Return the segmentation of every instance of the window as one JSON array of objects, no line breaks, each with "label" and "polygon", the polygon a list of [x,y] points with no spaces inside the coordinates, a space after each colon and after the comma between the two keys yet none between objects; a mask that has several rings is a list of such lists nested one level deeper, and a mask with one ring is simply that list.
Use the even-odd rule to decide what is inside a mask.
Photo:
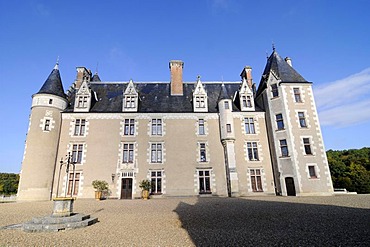
[{"label": "window", "polygon": [[78,100],[78,104],[77,107],[80,108],[86,108],[87,106],[87,98],[89,97],[85,96],[79,96]]},{"label": "window", "polygon": [[152,135],[157,135],[161,136],[162,134],[162,120],[160,119],[152,119]]},{"label": "window", "polygon": [[151,146],[151,163],[162,163],[162,143],[152,143]]},{"label": "window", "polygon": [[83,136],[85,133],[86,120],[84,119],[77,119],[75,120],[75,124],[74,135],[77,136]]},{"label": "window", "polygon": [[210,170],[200,170],[198,171],[199,187],[199,193],[202,194],[209,194],[211,193],[210,178]]},{"label": "window", "polygon": [[242,101],[243,107],[252,107],[252,103],[251,96],[242,96]]},{"label": "window", "polygon": [[309,174],[310,178],[317,178],[315,167],[316,166],[308,166]]},{"label": "window", "polygon": [[73,163],[77,163],[80,164],[82,160],[83,148],[83,144],[73,144],[72,149],[72,161]]},{"label": "window", "polygon": [[123,146],[123,163],[133,163],[134,159],[134,144],[132,143],[124,143]]},{"label": "window", "polygon": [[305,128],[307,127],[306,121],[305,117],[304,112],[298,112],[298,115],[300,127]]},{"label": "window", "polygon": [[206,155],[206,144],[204,143],[200,143],[200,162],[207,162]]},{"label": "window", "polygon": [[49,104],[52,104],[53,103],[53,99],[49,99]]},{"label": "window", "polygon": [[245,118],[244,120],[245,126],[245,130],[246,134],[255,134],[255,132],[254,119],[252,118]]},{"label": "window", "polygon": [[263,192],[262,183],[261,173],[261,169],[250,169],[250,176],[252,188],[253,193],[254,192]]},{"label": "window", "polygon": [[136,99],[136,96],[132,96],[128,95],[129,96],[125,96],[125,108],[134,108],[136,107],[135,103]]},{"label": "window", "polygon": [[286,139],[282,139],[284,140],[280,140],[281,156],[284,157],[288,157],[289,155],[287,143]]},{"label": "window", "polygon": [[310,143],[310,139],[308,138],[303,138],[303,141],[305,153],[307,155],[312,155],[311,145]]},{"label": "window", "polygon": [[80,173],[70,173],[68,177],[68,186],[67,195],[78,195],[79,186],[80,180]]},{"label": "window", "polygon": [[151,193],[154,194],[161,194],[162,192],[162,171],[151,171]]},{"label": "window", "polygon": [[233,132],[231,130],[231,124],[226,124],[226,128],[228,133],[229,133]]},{"label": "window", "polygon": [[205,124],[204,119],[199,119],[198,122],[198,131],[199,135],[205,135]]},{"label": "window", "polygon": [[274,97],[278,97],[279,96],[277,84],[272,84],[271,86],[272,96]]},{"label": "window", "polygon": [[276,114],[277,129],[280,130],[284,129],[284,123],[282,114]]},{"label": "window", "polygon": [[195,105],[196,108],[204,108],[206,107],[205,102],[205,96],[196,96],[195,99],[196,100]]},{"label": "window", "polygon": [[294,94],[295,102],[300,103],[298,102],[302,102],[301,97],[300,89],[298,88],[293,88]]},{"label": "window", "polygon": [[125,119],[124,126],[124,135],[134,135],[135,131],[135,120],[133,119]]},{"label": "window", "polygon": [[252,107],[252,105],[251,96],[247,96],[247,107]]},{"label": "window", "polygon": [[45,121],[44,127],[44,131],[50,131],[50,121],[51,120],[47,119]]},{"label": "window", "polygon": [[229,102],[227,101],[225,101],[224,104],[225,109],[229,109]]},{"label": "window", "polygon": [[258,153],[258,149],[257,142],[247,142],[247,148],[248,158],[250,161],[254,161],[259,160]]}]

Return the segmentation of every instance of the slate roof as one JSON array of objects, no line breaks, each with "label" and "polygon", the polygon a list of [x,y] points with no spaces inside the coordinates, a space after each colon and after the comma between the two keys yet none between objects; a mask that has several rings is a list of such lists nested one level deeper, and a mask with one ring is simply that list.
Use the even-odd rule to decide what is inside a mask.
[{"label": "slate roof", "polygon": [[267,61],[266,67],[265,68],[257,91],[257,95],[259,95],[266,87],[266,83],[270,74],[270,70],[271,71],[282,81],[280,82],[291,83],[310,83],[306,80],[292,67],[274,50],[272,54],[270,56]]},{"label": "slate roof", "polygon": [[[141,82],[135,83],[135,87],[139,95],[138,113],[193,113],[193,94],[196,84],[194,83],[183,83],[184,95],[182,96],[170,96],[170,83],[146,83]],[[104,112],[118,113],[122,112],[123,97],[123,93],[129,83],[107,83],[101,82],[97,83],[91,82],[90,87],[97,97],[97,101],[93,101],[93,104],[89,112],[105,113]],[[224,85],[225,90],[222,90],[222,83],[203,83],[208,96],[208,112],[214,113],[218,113],[218,105],[220,94],[220,92],[226,91],[223,97],[233,98],[235,92],[239,90],[241,84],[240,82],[226,83]],[[69,112],[73,112],[74,106],[74,98],[76,92],[72,92],[70,99],[71,105],[64,111]],[[233,111],[240,111],[237,106],[233,103]]]},{"label": "slate roof", "polygon": [[57,64],[52,71],[41,88],[37,94],[48,94],[55,95],[59,96],[63,98],[66,98],[66,93],[65,95],[62,83],[61,78],[59,71],[58,64]]},{"label": "slate roof", "polygon": [[92,78],[91,81],[94,82],[101,82],[101,80],[98,74],[96,73],[95,73]]}]

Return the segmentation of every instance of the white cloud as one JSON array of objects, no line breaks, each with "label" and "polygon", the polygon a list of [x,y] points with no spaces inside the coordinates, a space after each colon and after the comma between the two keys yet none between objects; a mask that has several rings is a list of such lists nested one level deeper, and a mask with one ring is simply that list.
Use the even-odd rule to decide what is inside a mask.
[{"label": "white cloud", "polygon": [[321,124],[330,126],[343,127],[370,121],[370,67],[360,72],[342,79],[333,82],[327,83],[314,89],[316,102],[320,118]]}]

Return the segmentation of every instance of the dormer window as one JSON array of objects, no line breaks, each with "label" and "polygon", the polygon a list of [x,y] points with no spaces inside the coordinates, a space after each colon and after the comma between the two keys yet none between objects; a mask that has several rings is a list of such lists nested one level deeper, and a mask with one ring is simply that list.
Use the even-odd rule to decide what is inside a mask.
[{"label": "dormer window", "polygon": [[79,96],[78,99],[78,103],[77,107],[80,108],[86,108],[87,106],[87,98],[89,97],[85,96]]},{"label": "dormer window", "polygon": [[195,107],[198,108],[205,108],[205,97],[203,96],[196,96],[196,103]]},{"label": "dormer window", "polygon": [[125,97],[125,108],[135,108],[136,106],[136,96],[131,96],[129,95]]},{"label": "dormer window", "polygon": [[89,82],[85,81],[83,81],[81,86],[76,94],[75,104],[75,108],[74,111],[77,112],[89,112],[91,105],[92,91],[90,88]]},{"label": "dormer window", "polygon": [[250,88],[246,79],[243,79],[242,84],[239,90],[240,107],[241,111],[255,111],[253,103],[254,99],[253,96],[253,92],[251,88]]},{"label": "dormer window", "polygon": [[135,88],[134,84],[132,80],[130,80],[128,84],[126,89],[123,94],[123,107],[122,111],[125,112],[137,112],[138,108],[138,93]]},{"label": "dormer window", "polygon": [[224,104],[225,109],[229,109],[229,102],[227,101],[225,101]]},{"label": "dormer window", "polygon": [[197,77],[197,82],[195,86],[195,89],[193,93],[193,106],[194,112],[208,112],[208,103],[207,94],[203,85],[200,80],[200,76]]}]

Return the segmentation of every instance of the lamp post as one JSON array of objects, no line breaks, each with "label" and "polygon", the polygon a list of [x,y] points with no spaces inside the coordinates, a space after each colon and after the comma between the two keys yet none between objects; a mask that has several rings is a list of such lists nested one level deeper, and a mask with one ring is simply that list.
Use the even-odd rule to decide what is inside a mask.
[{"label": "lamp post", "polygon": [[[61,158],[60,162],[60,166],[58,179],[57,188],[57,193],[56,197],[60,196],[59,195],[59,187],[61,172],[63,165],[67,166],[66,167],[66,177],[65,192],[65,196],[63,197],[67,197],[68,184],[69,180],[69,176],[70,166],[73,166],[72,178],[74,178],[75,170],[75,163],[72,158],[73,158],[70,152],[68,152],[68,154],[65,159]],[[72,197],[74,189],[74,183],[72,183],[71,197]]]}]

